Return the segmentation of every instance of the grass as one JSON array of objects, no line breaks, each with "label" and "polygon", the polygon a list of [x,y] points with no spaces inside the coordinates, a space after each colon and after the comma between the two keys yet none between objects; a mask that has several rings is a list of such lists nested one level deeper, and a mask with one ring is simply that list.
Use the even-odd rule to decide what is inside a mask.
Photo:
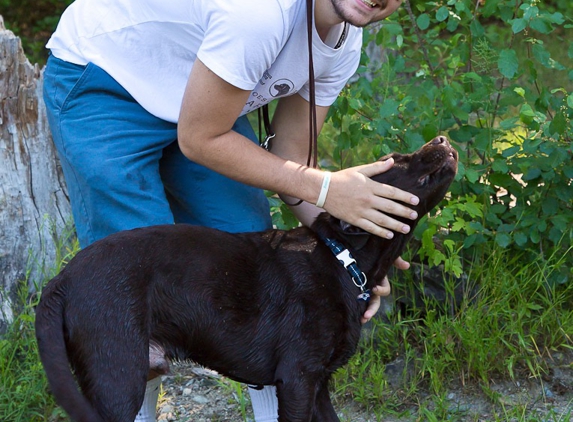
[{"label": "grass", "polygon": [[55,409],[52,398],[48,393],[47,386],[42,367],[39,361],[37,347],[34,336],[34,325],[33,302],[27,302],[27,287],[23,283],[19,291],[19,298],[23,308],[17,315],[0,341],[0,421],[46,421]]},{"label": "grass", "polygon": [[228,392],[230,392],[233,399],[239,407],[239,410],[242,418],[245,422],[247,419],[247,415],[248,411],[247,407],[250,403],[250,398],[245,385],[229,379],[222,378],[219,382],[219,384],[222,388]]},{"label": "grass", "polygon": [[[34,323],[35,319],[34,308],[39,299],[39,295],[30,294],[28,280],[23,280],[18,283],[17,299],[13,305],[13,320],[4,334],[0,335],[0,421],[13,422],[58,421],[64,417],[63,411],[57,407],[48,391],[48,386],[39,357],[34,331]],[[43,267],[43,263],[35,263],[42,269],[37,273],[45,275],[46,279],[34,282],[36,289],[59,271],[80,248],[76,240],[71,240],[71,223],[58,238],[56,261],[53,268],[47,270]]]},{"label": "grass", "polygon": [[[546,360],[565,348],[573,348],[573,281],[558,285],[547,284],[552,272],[558,271],[572,252],[571,248],[564,252],[535,260],[501,249],[494,250],[486,261],[474,265],[468,272],[469,279],[478,282],[478,294],[466,298],[455,313],[440,312],[429,299],[423,308],[389,315],[386,322],[377,321],[370,333],[361,344],[360,350],[347,365],[336,373],[333,384],[338,409],[351,399],[379,420],[389,417],[406,421],[480,421],[470,410],[456,405],[451,398],[450,387],[455,384],[466,390],[480,390],[492,406],[490,421],[532,421],[541,419],[528,413],[529,403],[513,403],[497,391],[493,380],[516,380],[525,377],[541,384],[548,369]],[[38,356],[34,333],[34,305],[37,298],[28,294],[27,283],[22,283],[19,293],[19,305],[14,320],[0,341],[0,421],[52,421],[65,420],[62,411],[56,407],[50,395]],[[242,385],[225,381],[228,390],[239,404],[242,417],[246,421],[248,398]],[[563,416],[549,409],[542,420],[565,422],[573,422],[573,410]],[[60,258],[63,263],[76,251],[70,250]],[[399,376],[388,377],[390,369]]]},{"label": "grass", "polygon": [[[530,261],[503,249],[495,249],[486,262],[475,265],[469,273],[470,280],[479,280],[479,291],[474,297],[467,297],[454,315],[438,312],[436,304],[426,303],[425,310],[411,309],[406,316],[401,314],[391,315],[389,323],[377,322],[373,333],[348,365],[337,372],[334,385],[339,396],[352,399],[369,408],[373,414],[409,413],[413,420],[472,420],[466,412],[456,416],[461,410],[453,408],[448,396],[452,383],[468,390],[475,389],[482,390],[491,402],[495,421],[529,421],[526,409],[531,403],[510,405],[502,394],[497,393],[492,380],[515,380],[525,378],[543,384],[543,376],[548,372],[547,361],[560,350],[573,348],[573,281],[560,285],[549,285],[547,281],[553,271],[558,271],[572,252],[571,248],[545,260]],[[384,368],[398,356],[403,357],[402,378],[399,388],[391,387]],[[546,420],[573,421],[573,409],[569,414]]]}]

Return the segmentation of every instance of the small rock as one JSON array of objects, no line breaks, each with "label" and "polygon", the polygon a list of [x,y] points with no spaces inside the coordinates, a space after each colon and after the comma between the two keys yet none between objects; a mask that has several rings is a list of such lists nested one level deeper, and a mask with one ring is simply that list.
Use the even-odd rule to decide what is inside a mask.
[{"label": "small rock", "polygon": [[182,395],[184,396],[188,396],[192,394],[192,389],[188,388],[184,388],[182,391]]},{"label": "small rock", "polygon": [[552,399],[554,398],[554,394],[553,393],[549,388],[545,387],[544,390],[544,394],[546,398],[551,400]]},{"label": "small rock", "polygon": [[208,400],[205,396],[200,395],[196,395],[192,397],[192,401],[193,401],[200,404],[205,404],[209,402],[209,398]]},{"label": "small rock", "polygon": [[165,414],[172,413],[174,410],[173,406],[170,405],[170,404],[166,404],[162,406],[161,407],[160,412],[161,414]]}]

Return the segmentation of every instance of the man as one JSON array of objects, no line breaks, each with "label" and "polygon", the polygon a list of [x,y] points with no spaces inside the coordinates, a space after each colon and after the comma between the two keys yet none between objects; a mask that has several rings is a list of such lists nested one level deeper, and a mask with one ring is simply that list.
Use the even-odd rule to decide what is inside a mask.
[{"label": "man", "polygon": [[[393,162],[377,163],[329,173],[303,165],[307,160],[309,129],[308,61],[305,0],[77,0],[66,11],[48,45],[52,53],[45,72],[44,93],[51,130],[63,166],[81,247],[116,231],[157,224],[182,223],[197,224],[234,232],[262,230],[270,227],[268,203],[261,188],[277,192],[290,204],[301,198],[304,202],[292,209],[303,224],[309,225],[322,210],[378,236],[393,237],[393,231],[409,232],[409,228],[390,215],[417,218],[413,211],[400,203],[417,203],[417,199],[408,193],[370,181],[369,176],[386,171]],[[315,0],[313,45],[318,129],[322,126],[329,107],[358,66],[361,44],[361,26],[386,18],[398,8],[401,0]],[[276,136],[270,153],[257,146],[255,136],[244,115],[280,96],[272,123]],[[250,389],[256,422],[277,420],[274,386],[258,391]],[[160,378],[150,380],[138,421],[154,420]],[[372,318],[380,303],[376,296],[363,318]],[[389,294],[388,282],[374,294]],[[399,259],[396,266],[407,269],[408,264]]]}]

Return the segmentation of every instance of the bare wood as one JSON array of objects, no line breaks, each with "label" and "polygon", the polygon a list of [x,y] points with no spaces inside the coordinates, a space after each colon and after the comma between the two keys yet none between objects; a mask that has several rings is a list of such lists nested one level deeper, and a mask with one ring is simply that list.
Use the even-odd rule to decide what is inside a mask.
[{"label": "bare wood", "polygon": [[38,66],[30,64],[22,49],[20,39],[6,29],[0,15],[0,308],[0,332],[4,321],[11,319],[10,305],[18,281],[25,279],[28,272],[30,284],[41,281],[42,272],[54,265],[58,240],[66,223],[71,221],[71,212],[64,180],[48,126],[42,95],[42,73]]}]

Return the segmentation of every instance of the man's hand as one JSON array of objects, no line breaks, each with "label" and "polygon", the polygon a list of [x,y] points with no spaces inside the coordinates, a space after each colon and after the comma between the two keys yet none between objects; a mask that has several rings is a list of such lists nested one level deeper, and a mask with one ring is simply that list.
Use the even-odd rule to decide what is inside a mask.
[{"label": "man's hand", "polygon": [[[364,324],[367,322],[376,314],[380,307],[381,301],[380,297],[389,295],[391,291],[391,288],[387,277],[385,277],[380,285],[373,288],[372,292],[372,296],[368,307],[361,319],[361,323]],[[410,268],[410,263],[404,260],[399,256],[394,263],[395,267],[402,270],[406,270]]]},{"label": "man's hand", "polygon": [[386,238],[393,238],[394,232],[405,233],[410,232],[410,226],[392,217],[397,216],[414,220],[418,217],[417,213],[410,208],[402,204],[418,204],[419,200],[416,196],[391,186],[375,182],[371,177],[377,174],[386,172],[393,166],[394,162],[391,158],[385,161],[378,161],[374,163],[345,169],[332,173],[330,188],[326,197],[324,209],[334,216],[352,225],[359,227],[372,234]]}]

